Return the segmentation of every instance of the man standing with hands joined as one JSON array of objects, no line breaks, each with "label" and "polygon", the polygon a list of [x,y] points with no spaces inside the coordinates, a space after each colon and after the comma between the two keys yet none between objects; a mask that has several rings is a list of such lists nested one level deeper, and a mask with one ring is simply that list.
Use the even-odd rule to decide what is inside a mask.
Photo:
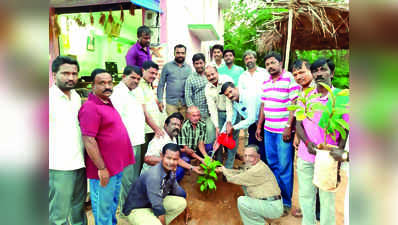
[{"label": "man standing with hands joined", "polygon": [[92,91],[94,92],[89,94],[88,99],[81,108],[78,115],[85,148],[87,152],[86,159],[87,177],[90,183],[90,196],[92,204],[92,209],[96,225],[117,225],[116,212],[120,190],[122,175],[124,168],[135,163],[133,151],[128,133],[119,114],[109,98],[113,91],[113,84],[111,75],[102,69],[95,69],[91,74],[93,82]]},{"label": "man standing with hands joined", "polygon": [[185,101],[185,82],[188,76],[192,74],[192,67],[185,62],[186,52],[186,47],[181,44],[174,46],[174,54],[175,58],[174,61],[169,62],[163,67],[159,83],[157,90],[157,96],[161,107],[163,110],[164,106],[163,99],[164,87],[166,84],[166,111],[168,115],[170,115],[175,112],[180,112],[186,119],[186,111],[187,109]]},{"label": "man standing with hands joined", "polygon": [[292,143],[293,138],[291,129],[294,112],[286,110],[288,105],[295,104],[300,87],[295,81],[292,74],[282,69],[281,55],[272,51],[265,58],[265,64],[267,69],[271,76],[263,83],[261,101],[259,120],[257,125],[256,136],[258,140],[262,140],[261,132],[264,128],[265,153],[267,161],[277,180],[280,187],[284,206],[284,215],[288,214],[291,208],[292,203],[291,199],[293,190],[293,157],[294,153]]}]

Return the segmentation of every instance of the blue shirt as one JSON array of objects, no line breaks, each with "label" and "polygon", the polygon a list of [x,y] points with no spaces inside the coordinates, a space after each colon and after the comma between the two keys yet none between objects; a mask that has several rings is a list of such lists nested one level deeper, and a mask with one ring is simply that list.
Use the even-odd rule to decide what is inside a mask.
[{"label": "blue shirt", "polygon": [[188,77],[192,74],[192,67],[184,62],[180,68],[175,61],[171,61],[164,65],[162,69],[160,80],[157,89],[157,96],[159,101],[161,102],[163,101],[164,87],[166,85],[166,104],[176,105],[180,102],[182,105],[186,105],[185,100],[185,83]]},{"label": "blue shirt", "polygon": [[180,196],[185,198],[186,194],[184,190],[180,187],[176,180],[176,176],[175,172],[171,172],[166,173],[164,169],[161,160],[161,162],[145,171],[132,185],[127,197],[122,211],[124,215],[129,215],[132,210],[140,208],[151,208],[155,216],[163,215],[166,213],[165,209],[163,205],[163,200],[167,195],[171,195]]},{"label": "blue shirt", "polygon": [[[247,128],[258,120],[260,105],[261,107],[261,100],[254,97],[251,97],[251,95],[243,93],[238,93],[240,94],[239,98],[239,102],[233,101],[233,115],[232,122],[234,130],[245,129]],[[224,132],[226,128],[226,123],[225,123],[221,132]],[[244,119],[239,121],[239,116],[244,117],[242,118]]]}]

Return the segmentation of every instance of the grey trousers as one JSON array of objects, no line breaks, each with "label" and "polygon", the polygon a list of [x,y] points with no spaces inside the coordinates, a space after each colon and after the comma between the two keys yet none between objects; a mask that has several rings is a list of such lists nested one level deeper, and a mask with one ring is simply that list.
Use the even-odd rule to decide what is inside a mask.
[{"label": "grey trousers", "polygon": [[50,225],[64,225],[68,224],[75,225],[87,225],[87,220],[84,208],[84,204],[87,193],[87,181],[85,168],[81,168],[81,169],[69,171],[49,170],[49,219]]},{"label": "grey trousers", "polygon": [[119,201],[120,214],[122,214],[122,208],[127,197],[128,193],[130,190],[131,186],[135,180],[139,177],[140,173],[141,157],[141,145],[135,145],[137,146],[133,146],[135,158],[135,164],[131,165],[130,165],[123,170],[123,174],[121,184],[120,196]]},{"label": "grey trousers", "polygon": [[238,208],[242,221],[244,225],[265,225],[265,218],[273,219],[278,218],[282,215],[283,211],[283,204],[281,199],[272,201],[264,200],[257,199],[246,196],[240,196],[237,201],[238,201]]}]

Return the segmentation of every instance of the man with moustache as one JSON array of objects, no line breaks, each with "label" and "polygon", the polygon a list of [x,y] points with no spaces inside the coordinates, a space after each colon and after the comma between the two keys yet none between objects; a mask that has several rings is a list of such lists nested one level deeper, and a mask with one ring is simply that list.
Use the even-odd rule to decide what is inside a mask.
[{"label": "man with moustache", "polygon": [[180,158],[180,147],[173,143],[168,143],[162,148],[161,161],[156,165],[150,168],[139,177],[133,185],[129,193],[125,204],[122,211],[128,218],[129,222],[135,225],[169,225],[177,216],[183,212],[187,205],[185,192],[179,185],[176,180],[176,176],[175,172]]},{"label": "man with moustache", "polygon": [[[306,88],[316,87],[316,85],[313,79],[310,68],[311,64],[306,60],[302,60],[298,59],[293,64],[292,69],[292,73],[295,80],[297,84],[299,84],[301,88],[299,94],[300,95],[302,95],[304,90],[308,89]],[[316,197],[316,217],[318,221],[320,217],[319,197],[319,194],[317,194]],[[297,208],[292,210],[292,215],[296,217],[302,217],[302,212],[300,208]],[[299,145],[300,140],[298,139],[297,134],[298,133],[295,133],[293,143],[294,148],[297,150]]]},{"label": "man with moustache", "polygon": [[[177,144],[177,137],[180,132],[181,125],[183,121],[179,119],[183,116],[179,112],[175,112],[166,118],[164,126],[164,132],[167,134],[162,137],[154,137],[151,141],[148,146],[148,150],[145,156],[144,161],[143,170],[142,168],[141,174],[148,170],[150,168],[158,164],[161,160],[161,153],[162,149],[166,144],[171,143]],[[180,158],[178,162],[178,165],[186,169],[191,169],[200,175],[200,170],[198,166],[193,166],[187,163]],[[184,174],[178,173],[176,171],[176,178],[178,183],[182,179]]]},{"label": "man with moustache", "polygon": [[[297,135],[300,139],[300,143],[298,148],[297,171],[299,186],[299,200],[303,214],[302,225],[316,225],[315,212],[315,202],[316,188],[312,181],[314,174],[314,164],[316,152],[315,148],[319,144],[324,142],[324,132],[319,123],[322,119],[322,112],[315,112],[313,118],[296,122]],[[332,80],[333,74],[331,68],[334,68],[334,64],[330,61],[321,58],[315,61],[310,68],[316,83],[316,88],[309,93],[309,95],[318,94],[322,96],[309,100],[312,102],[317,102],[322,104],[328,106],[328,100],[329,92],[320,83],[324,83],[329,86],[336,95],[340,90],[332,86]],[[335,193],[324,191],[319,189],[320,209],[321,213],[320,218],[320,224],[325,225],[336,224],[335,211]],[[338,132],[335,141],[329,136],[327,139],[327,144],[338,146],[340,149],[335,149],[330,153],[336,160],[343,161],[340,157],[346,143],[346,139],[342,139]],[[335,104],[344,104],[348,103],[348,97],[342,96]],[[348,113],[342,116],[343,120],[348,121]]]},{"label": "man with moustache", "polygon": [[235,54],[234,50],[230,49],[227,49],[223,51],[223,54],[225,65],[220,67],[218,70],[219,74],[223,74],[227,75],[232,78],[235,85],[238,86],[238,84],[239,78],[244,71],[244,69],[243,68],[239,66],[234,64],[235,58]]},{"label": "man with moustache", "polygon": [[[247,129],[250,125],[255,124],[258,118],[259,111],[257,105],[258,100],[245,92],[241,93],[238,87],[235,86],[233,82],[225,82],[221,88],[220,95],[225,95],[232,102],[233,106],[232,127],[229,127],[227,122],[223,127],[221,131],[222,132],[226,131],[229,135],[234,132],[238,132],[242,129]],[[255,138],[253,133],[249,133],[249,139]]]},{"label": "man with moustache", "polygon": [[142,66],[145,61],[152,60],[152,57],[150,51],[150,45],[151,33],[152,33],[149,27],[145,26],[140,26],[137,30],[137,35],[138,41],[130,48],[125,57],[126,59],[126,65],[142,67]]},{"label": "man with moustache", "polygon": [[49,127],[50,131],[49,136],[49,220],[51,225],[61,225],[69,223],[71,224],[86,225],[87,221],[86,215],[84,211],[84,203],[87,193],[87,182],[84,158],[84,148],[78,120],[78,114],[81,104],[81,98],[74,89],[78,80],[79,65],[77,61],[71,58],[63,56],[58,56],[52,63],[52,72],[54,83],[49,90]]},{"label": "man with moustache", "polygon": [[175,112],[179,112],[186,118],[186,113],[187,107],[185,101],[185,82],[188,76],[192,74],[192,67],[185,62],[186,52],[186,48],[183,44],[179,44],[174,47],[174,53],[175,59],[163,66],[161,75],[157,90],[157,95],[161,109],[165,108],[164,107],[163,99],[164,91],[164,87],[166,84],[166,111],[168,115],[170,115]]},{"label": "man with moustache", "polygon": [[264,219],[272,219],[279,218],[283,212],[283,205],[281,200],[280,189],[274,175],[268,166],[260,160],[259,149],[257,145],[247,145],[244,150],[244,159],[245,163],[243,169],[239,170],[222,167],[217,168],[215,172],[222,172],[226,178],[228,182],[242,186],[245,196],[240,196],[237,200],[237,205],[242,221],[244,225],[264,225]]},{"label": "man with moustache", "polygon": [[116,211],[120,192],[121,181],[124,168],[135,163],[133,151],[128,132],[120,116],[109,97],[112,93],[113,89],[113,84],[111,75],[103,69],[95,69],[91,74],[93,82],[92,93],[89,93],[88,99],[82,106],[78,115],[84,144],[86,151],[86,167],[87,177],[90,183],[90,197],[92,205],[93,213],[96,225],[117,225]]},{"label": "man with moustache", "polygon": [[139,83],[137,90],[132,93],[138,99],[140,103],[144,105],[144,112],[155,122],[150,126],[146,123],[145,130],[145,143],[141,147],[141,158],[140,169],[143,167],[144,157],[147,151],[149,141],[152,140],[155,135],[159,137],[163,136],[165,134],[161,128],[163,123],[161,113],[161,108],[159,104],[158,100],[154,92],[152,84],[156,78],[158,73],[159,67],[155,62],[151,61],[146,61],[143,63],[142,70],[143,76]]},{"label": "man with moustache", "polygon": [[126,66],[123,73],[121,82],[113,88],[113,93],[110,97],[114,106],[120,115],[127,129],[134,152],[135,160],[136,163],[125,168],[123,173],[121,190],[120,193],[120,206],[122,206],[132,183],[140,175],[141,155],[141,145],[145,143],[145,120],[151,128],[156,129],[156,125],[154,121],[146,110],[145,105],[140,103],[134,92],[137,88],[142,76],[142,70],[136,66]]},{"label": "man with moustache", "polygon": [[185,85],[185,98],[187,107],[195,106],[199,108],[202,121],[204,121],[206,126],[206,137],[205,142],[207,150],[211,150],[216,137],[215,128],[211,120],[206,100],[205,89],[206,85],[208,81],[205,75],[205,66],[206,62],[205,57],[203,53],[198,53],[193,55],[192,59],[194,68],[196,72],[195,72],[187,78]]},{"label": "man with moustache", "polygon": [[[243,60],[247,68],[247,70],[243,72],[239,79],[238,85],[237,85],[239,89],[239,93],[245,96],[251,96],[247,98],[252,98],[256,99],[256,112],[260,111],[261,97],[261,86],[265,80],[269,79],[270,76],[267,70],[256,65],[257,56],[256,52],[251,50],[247,50],[243,55]],[[256,139],[255,135],[257,127],[257,123],[253,123],[248,128],[248,144],[254,144],[259,146],[259,150],[261,158],[264,162],[268,162],[266,160],[264,146],[264,141],[260,141]],[[256,118],[256,122],[258,118]]]},{"label": "man with moustache", "polygon": [[261,131],[264,130],[265,153],[267,161],[277,180],[281,190],[284,206],[284,216],[288,214],[292,206],[293,178],[293,158],[294,152],[292,146],[292,125],[294,116],[294,112],[287,110],[288,105],[295,104],[300,87],[295,81],[291,73],[282,69],[282,62],[280,54],[275,52],[270,52],[265,58],[266,69],[272,76],[263,83],[261,101],[259,120],[257,126],[256,137],[259,141],[262,140]]},{"label": "man with moustache", "polygon": [[[221,130],[226,122],[230,132],[232,125],[233,108],[231,100],[229,100],[226,96],[218,94],[221,90],[222,85],[226,82],[234,82],[229,76],[225,75],[219,75],[215,66],[207,65],[205,70],[205,74],[209,82],[207,84],[205,88],[205,93],[211,120],[216,128],[216,139],[220,134]],[[232,168],[235,157],[236,152],[238,145],[236,145],[234,149],[230,149],[227,153],[228,155],[225,164],[226,168]],[[223,163],[223,148],[218,146],[218,142],[215,142],[213,148],[216,152],[215,155],[217,160]],[[238,132],[234,132],[234,139],[238,141],[239,134]]]},{"label": "man with moustache", "polygon": [[212,65],[216,67],[217,69],[225,65],[225,62],[223,60],[223,46],[219,44],[215,44],[211,49],[211,54],[213,61],[210,62],[210,65]]}]

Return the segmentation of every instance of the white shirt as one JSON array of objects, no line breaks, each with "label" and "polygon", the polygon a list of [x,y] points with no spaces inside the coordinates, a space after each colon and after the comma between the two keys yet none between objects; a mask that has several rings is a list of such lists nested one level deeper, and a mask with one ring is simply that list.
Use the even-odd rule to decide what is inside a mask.
[{"label": "white shirt", "polygon": [[212,61],[208,64],[214,66],[218,69],[222,66],[226,65],[225,64],[225,60],[224,62],[223,58],[220,65],[217,64],[215,60]]},{"label": "white shirt", "polygon": [[239,78],[238,86],[240,94],[241,93],[246,92],[243,94],[246,94],[250,96],[257,96],[259,102],[262,90],[261,89],[264,82],[270,78],[270,75],[267,70],[258,66],[257,66],[256,70],[253,75],[250,74],[248,70],[244,71],[242,74]]},{"label": "white shirt", "polygon": [[78,113],[81,106],[81,99],[74,89],[70,91],[71,98],[70,99],[54,84],[49,90],[49,169],[56,170],[76,170],[85,167],[84,160],[84,147],[78,119]]},{"label": "white shirt", "polygon": [[140,145],[145,143],[145,117],[142,104],[138,102],[138,101],[132,93],[124,83],[120,82],[117,86],[114,87],[113,92],[110,98],[114,106],[119,113],[126,128],[128,132],[130,139],[132,146]]},{"label": "white shirt", "polygon": [[[145,155],[146,156],[153,156],[160,157],[162,150],[162,149],[166,144],[171,143],[177,144],[177,142],[175,136],[172,140],[170,137],[164,129],[163,130],[163,131],[165,135],[162,137],[156,137],[156,136],[149,142],[147,151]],[[152,167],[146,163],[144,163],[143,166],[141,173],[141,174],[148,169]]]}]

